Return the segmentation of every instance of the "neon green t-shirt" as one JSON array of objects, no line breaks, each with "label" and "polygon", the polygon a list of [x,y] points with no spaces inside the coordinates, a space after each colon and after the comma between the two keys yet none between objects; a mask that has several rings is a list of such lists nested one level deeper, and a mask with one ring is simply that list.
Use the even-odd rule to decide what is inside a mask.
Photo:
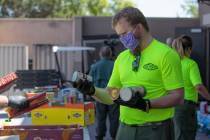
[{"label": "neon green t-shirt", "polygon": [[195,88],[196,85],[201,84],[202,84],[202,82],[199,70],[197,63],[193,60],[187,57],[184,57],[181,61],[183,77],[184,82],[184,86],[185,92],[184,99],[188,100],[193,101],[196,103],[198,102],[198,94]]},{"label": "neon green t-shirt", "polygon": [[[148,99],[154,99],[168,94],[167,91],[183,87],[183,82],[181,68],[181,62],[180,58],[176,52],[172,49],[166,45],[154,39],[149,45],[149,46],[142,51],[140,61],[140,66],[137,72],[132,71],[132,62],[134,61],[135,57],[131,54],[129,50],[126,50],[119,55],[115,62],[113,71],[107,87],[117,87],[119,88],[124,87],[139,86],[143,85],[147,91],[147,95],[143,98]],[[173,117],[174,113],[174,108],[152,109],[149,110],[149,114],[138,109],[130,108],[131,107],[120,106],[120,120],[127,124],[142,124],[148,122],[153,122],[165,120]]]}]

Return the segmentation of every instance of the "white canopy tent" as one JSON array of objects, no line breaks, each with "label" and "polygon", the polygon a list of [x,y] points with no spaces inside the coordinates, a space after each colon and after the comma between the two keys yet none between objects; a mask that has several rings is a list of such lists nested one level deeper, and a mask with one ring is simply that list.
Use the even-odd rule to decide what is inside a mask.
[{"label": "white canopy tent", "polygon": [[68,51],[95,51],[95,48],[91,47],[83,46],[85,47],[81,46],[67,46],[65,47],[53,46],[53,52],[57,52]]}]

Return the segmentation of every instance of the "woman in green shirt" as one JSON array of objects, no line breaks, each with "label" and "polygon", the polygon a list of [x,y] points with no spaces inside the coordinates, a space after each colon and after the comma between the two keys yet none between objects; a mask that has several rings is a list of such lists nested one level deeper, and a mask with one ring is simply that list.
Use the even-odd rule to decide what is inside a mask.
[{"label": "woman in green shirt", "polygon": [[192,50],[192,41],[191,37],[184,35],[182,35],[174,40],[172,44],[172,48],[173,48],[177,51],[181,58],[182,71],[184,83],[184,104],[182,105],[177,106],[176,109],[174,118],[175,128],[175,140],[195,140],[196,134],[197,119],[196,112],[196,105],[198,102],[198,93],[204,97],[205,99],[210,100],[210,96],[206,88],[202,83],[198,66],[196,62],[190,58],[190,57]]}]

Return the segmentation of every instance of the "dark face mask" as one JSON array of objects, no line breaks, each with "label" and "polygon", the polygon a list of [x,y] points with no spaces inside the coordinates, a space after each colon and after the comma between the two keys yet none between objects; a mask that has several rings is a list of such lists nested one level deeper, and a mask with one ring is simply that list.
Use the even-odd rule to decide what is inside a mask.
[{"label": "dark face mask", "polygon": [[135,37],[133,32],[130,32],[124,35],[120,36],[120,40],[124,46],[124,47],[128,49],[132,52],[134,52],[134,50],[138,47],[139,43],[139,40],[136,38]]}]

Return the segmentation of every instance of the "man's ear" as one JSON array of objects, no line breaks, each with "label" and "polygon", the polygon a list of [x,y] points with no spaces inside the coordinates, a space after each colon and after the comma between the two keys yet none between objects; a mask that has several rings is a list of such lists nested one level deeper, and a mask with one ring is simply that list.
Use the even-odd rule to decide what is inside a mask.
[{"label": "man's ear", "polygon": [[142,24],[140,23],[136,25],[136,29],[135,34],[137,38],[140,38],[144,31],[144,28]]},{"label": "man's ear", "polygon": [[140,23],[136,25],[138,26],[137,27],[140,32],[142,32],[144,28],[142,24]]},{"label": "man's ear", "polygon": [[189,52],[191,55],[192,51],[192,48],[189,48]]}]

